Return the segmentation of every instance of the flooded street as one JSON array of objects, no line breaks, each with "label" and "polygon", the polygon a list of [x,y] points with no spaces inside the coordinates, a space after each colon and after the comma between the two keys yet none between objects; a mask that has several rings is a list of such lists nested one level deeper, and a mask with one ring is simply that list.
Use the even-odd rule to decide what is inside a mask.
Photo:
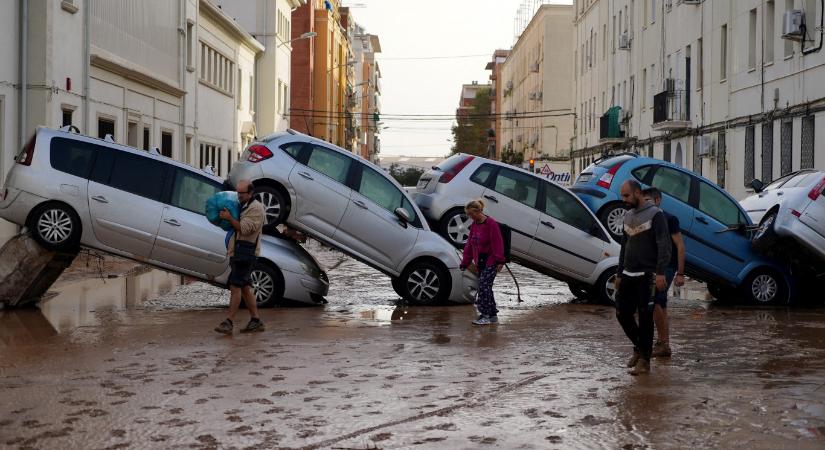
[{"label": "flooded street", "polygon": [[399,306],[387,277],[338,254],[312,247],[333,281],[324,307],[285,307],[262,311],[267,330],[263,333],[225,337],[211,331],[223,318],[227,292],[198,282],[177,287],[181,278],[156,272],[107,280],[93,279],[65,284],[58,295],[42,303],[40,310],[0,311],[0,448],[325,448],[348,449],[403,448],[677,448],[812,449],[825,447],[825,308],[756,308],[728,306],[706,301],[703,289],[685,289],[670,304],[673,358],[653,361],[650,376],[632,378],[623,367],[632,350],[616,321],[612,307],[575,301],[565,285],[514,265],[524,302],[518,304],[515,286],[506,271],[499,276],[496,291],[502,323],[481,329],[470,324],[475,312],[471,306],[433,307]]}]

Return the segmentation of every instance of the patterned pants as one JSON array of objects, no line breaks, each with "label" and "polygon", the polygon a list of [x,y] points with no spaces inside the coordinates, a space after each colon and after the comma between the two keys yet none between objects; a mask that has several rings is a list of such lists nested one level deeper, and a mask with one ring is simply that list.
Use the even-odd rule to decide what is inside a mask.
[{"label": "patterned pants", "polygon": [[497,273],[496,266],[491,266],[483,269],[479,275],[479,290],[477,296],[476,305],[479,312],[481,314],[488,317],[496,316],[498,312],[496,305],[492,288]]}]

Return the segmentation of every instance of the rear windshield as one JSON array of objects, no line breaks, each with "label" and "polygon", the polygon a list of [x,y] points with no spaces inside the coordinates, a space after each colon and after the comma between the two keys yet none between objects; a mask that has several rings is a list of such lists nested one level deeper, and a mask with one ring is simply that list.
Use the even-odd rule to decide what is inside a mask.
[{"label": "rear windshield", "polygon": [[626,161],[635,158],[630,155],[620,155],[618,156],[610,157],[599,162],[594,165],[597,167],[608,168],[612,167],[617,164],[622,163]]},{"label": "rear windshield", "polygon": [[463,155],[457,154],[445,160],[436,166],[440,171],[446,172],[452,170],[455,166],[459,164],[466,158],[471,157],[468,155]]}]

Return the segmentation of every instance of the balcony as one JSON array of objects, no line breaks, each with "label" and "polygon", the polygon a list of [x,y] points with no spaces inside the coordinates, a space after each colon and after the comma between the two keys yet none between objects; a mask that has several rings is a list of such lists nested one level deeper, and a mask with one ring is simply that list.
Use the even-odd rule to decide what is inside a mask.
[{"label": "balcony", "polygon": [[652,128],[655,131],[669,131],[685,129],[691,127],[688,98],[690,94],[683,90],[677,90],[666,90],[654,96],[654,116]]},{"label": "balcony", "polygon": [[620,121],[622,113],[621,107],[615,106],[609,109],[600,119],[600,143],[609,145],[620,144],[626,141],[625,133],[620,126]]}]

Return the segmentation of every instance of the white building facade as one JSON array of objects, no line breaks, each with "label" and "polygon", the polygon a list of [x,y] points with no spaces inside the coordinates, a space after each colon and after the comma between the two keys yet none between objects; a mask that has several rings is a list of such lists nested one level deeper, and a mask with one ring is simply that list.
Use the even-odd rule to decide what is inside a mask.
[{"label": "white building facade", "polygon": [[[816,141],[825,129],[825,54],[823,50],[822,0],[575,0],[575,107],[577,115],[572,167],[574,175],[607,151],[630,151],[666,160],[705,176],[740,199],[749,194],[748,185],[753,178],[769,181],[801,168],[825,168],[825,152],[816,150]],[[806,29],[788,29],[789,34],[783,38],[784,17],[789,10],[805,16]]]}]

